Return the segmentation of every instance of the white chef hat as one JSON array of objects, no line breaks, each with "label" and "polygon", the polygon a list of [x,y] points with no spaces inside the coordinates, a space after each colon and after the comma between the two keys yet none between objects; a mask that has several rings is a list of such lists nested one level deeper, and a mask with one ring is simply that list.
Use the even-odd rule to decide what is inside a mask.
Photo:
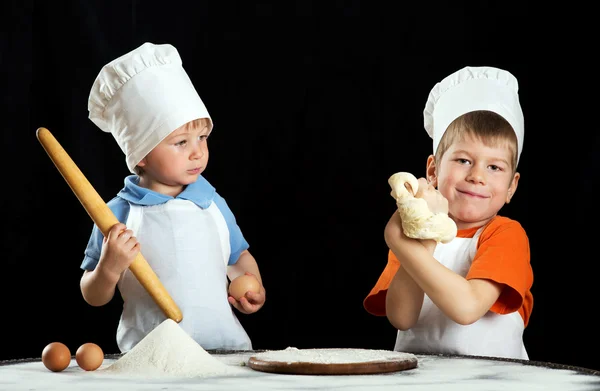
[{"label": "white chef hat", "polygon": [[427,132],[433,140],[433,152],[434,154],[443,135],[452,121],[466,113],[478,110],[486,110],[494,112],[503,117],[514,129],[518,141],[517,162],[522,151],[524,135],[524,118],[519,101],[517,79],[508,71],[492,67],[471,67],[467,66],[448,76],[434,86],[429,95],[424,110],[424,125]]},{"label": "white chef hat", "polygon": [[209,122],[209,131],[212,130],[213,124],[208,112],[182,65],[182,61],[176,48],[169,44],[159,44],[145,43],[130,52],[110,62],[103,67],[96,78],[90,93],[88,103],[89,117],[102,131],[111,133],[124,153],[129,170],[133,173],[136,166],[148,153],[173,131],[186,123],[199,118],[207,118]]}]

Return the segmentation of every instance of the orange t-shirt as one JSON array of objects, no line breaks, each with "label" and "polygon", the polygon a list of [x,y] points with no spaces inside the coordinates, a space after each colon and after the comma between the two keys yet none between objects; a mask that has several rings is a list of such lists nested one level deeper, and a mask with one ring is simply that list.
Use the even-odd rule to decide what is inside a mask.
[{"label": "orange t-shirt", "polygon": [[[533,297],[530,289],[533,283],[533,273],[530,263],[530,254],[528,237],[519,223],[506,217],[496,216],[484,229],[478,239],[477,250],[465,279],[487,279],[505,285],[498,299],[493,305],[490,310],[498,314],[506,314],[518,311],[521,316],[526,328],[533,308]],[[386,316],[385,305],[387,290],[391,281],[399,268],[400,263],[393,253],[389,251],[387,264],[376,284],[364,300],[363,305],[367,312],[376,316]],[[466,238],[472,238],[481,227],[457,231],[457,237]]]}]

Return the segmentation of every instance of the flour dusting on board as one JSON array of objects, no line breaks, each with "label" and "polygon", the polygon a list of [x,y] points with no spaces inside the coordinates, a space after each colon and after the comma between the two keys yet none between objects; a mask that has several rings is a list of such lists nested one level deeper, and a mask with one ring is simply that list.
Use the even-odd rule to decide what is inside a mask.
[{"label": "flour dusting on board", "polygon": [[298,349],[294,347],[289,347],[283,350],[275,350],[262,352],[254,355],[255,358],[266,361],[292,363],[337,364],[376,362],[407,360],[417,360],[416,356],[410,353],[398,352],[386,350],[376,350],[343,348],[337,349],[333,348],[321,349]]}]

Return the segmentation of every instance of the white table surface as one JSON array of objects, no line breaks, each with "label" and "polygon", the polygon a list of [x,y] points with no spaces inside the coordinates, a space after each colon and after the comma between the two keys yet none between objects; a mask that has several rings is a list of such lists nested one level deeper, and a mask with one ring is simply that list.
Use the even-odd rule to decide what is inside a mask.
[{"label": "white table surface", "polygon": [[122,374],[117,375],[101,371],[117,360],[117,356],[107,355],[101,367],[96,371],[84,372],[73,359],[68,369],[55,373],[47,370],[39,359],[0,361],[0,390],[23,390],[34,391],[39,390],[84,391],[101,390],[105,391],[170,390],[239,390],[243,391],[262,390],[366,390],[455,391],[558,390],[563,391],[600,390],[600,372],[545,363],[525,362],[518,360],[499,360],[468,357],[417,355],[419,362],[417,368],[393,373],[369,375],[298,375],[263,373],[246,366],[248,358],[257,352],[211,353],[219,360],[236,368],[236,375],[195,378],[172,378],[168,377],[136,378]]}]

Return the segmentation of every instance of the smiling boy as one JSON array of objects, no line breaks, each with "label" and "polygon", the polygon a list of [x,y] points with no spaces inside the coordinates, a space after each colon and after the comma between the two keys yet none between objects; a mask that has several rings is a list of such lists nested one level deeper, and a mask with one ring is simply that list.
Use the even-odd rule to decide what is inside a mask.
[{"label": "smiling boy", "polygon": [[365,309],[373,315],[386,316],[398,330],[395,351],[490,356],[529,359],[523,341],[523,332],[528,323],[533,304],[531,289],[533,281],[528,238],[523,228],[517,221],[498,215],[500,210],[515,194],[520,178],[517,167],[523,144],[524,122],[518,96],[517,79],[507,71],[491,67],[466,67],[445,78],[431,90],[424,113],[426,130],[433,139],[433,154],[427,158],[426,178],[420,178],[418,197],[425,199],[430,209],[446,212],[457,224],[458,234],[451,242],[443,244],[430,240],[410,239],[403,233],[399,214],[395,212],[386,226],[384,236],[389,249],[388,263],[376,284],[363,302]]}]

